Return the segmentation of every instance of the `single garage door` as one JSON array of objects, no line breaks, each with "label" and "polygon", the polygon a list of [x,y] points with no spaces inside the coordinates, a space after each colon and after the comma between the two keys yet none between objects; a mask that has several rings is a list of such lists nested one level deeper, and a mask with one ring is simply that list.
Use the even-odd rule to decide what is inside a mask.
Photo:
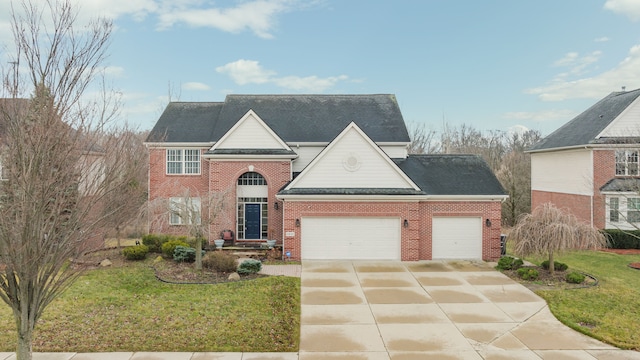
[{"label": "single garage door", "polygon": [[302,217],[301,222],[301,247],[302,259],[331,260],[347,259],[356,260],[400,260],[400,218],[376,217]]},{"label": "single garage door", "polygon": [[432,221],[432,259],[482,259],[482,217],[434,217]]}]

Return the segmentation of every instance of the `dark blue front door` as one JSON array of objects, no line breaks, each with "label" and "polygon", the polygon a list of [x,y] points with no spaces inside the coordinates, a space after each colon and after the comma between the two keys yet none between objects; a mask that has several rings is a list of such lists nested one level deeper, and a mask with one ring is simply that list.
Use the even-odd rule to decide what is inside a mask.
[{"label": "dark blue front door", "polygon": [[260,225],[261,215],[261,204],[245,204],[245,239],[260,239],[261,237]]}]

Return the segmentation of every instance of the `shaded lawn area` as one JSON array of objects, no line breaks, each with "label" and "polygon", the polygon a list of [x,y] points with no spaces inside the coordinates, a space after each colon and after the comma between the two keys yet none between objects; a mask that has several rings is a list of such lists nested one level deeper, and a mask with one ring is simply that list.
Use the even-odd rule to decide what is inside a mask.
[{"label": "shaded lawn area", "polygon": [[570,253],[555,259],[570,266],[568,271],[575,270],[585,272],[595,276],[600,281],[599,286],[586,289],[562,290],[540,290],[535,292],[545,299],[554,315],[566,325],[583,333],[621,348],[640,350],[640,271],[628,267],[629,263],[640,261],[640,255],[619,255],[611,253],[592,251]]},{"label": "shaded lawn area", "polygon": [[[298,352],[300,315],[300,279],[280,276],[212,285],[179,285],[163,283],[157,280],[148,262],[129,263],[124,267],[90,270],[81,277],[59,298],[48,307],[36,328],[34,351],[41,352],[186,351],[191,352],[211,351],[250,352]],[[14,352],[16,343],[15,324],[10,309],[6,304],[0,302],[0,352]]]}]

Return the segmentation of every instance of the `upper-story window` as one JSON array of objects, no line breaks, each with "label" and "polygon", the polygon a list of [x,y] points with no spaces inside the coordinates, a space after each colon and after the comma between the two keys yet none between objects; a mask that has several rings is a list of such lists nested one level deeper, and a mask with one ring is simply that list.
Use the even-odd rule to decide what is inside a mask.
[{"label": "upper-story window", "polygon": [[166,158],[167,162],[166,163],[167,174],[200,174],[200,149],[167,149]]},{"label": "upper-story window", "polygon": [[629,176],[637,176],[639,168],[639,154],[638,150],[617,150],[615,155],[616,165],[616,175]]}]

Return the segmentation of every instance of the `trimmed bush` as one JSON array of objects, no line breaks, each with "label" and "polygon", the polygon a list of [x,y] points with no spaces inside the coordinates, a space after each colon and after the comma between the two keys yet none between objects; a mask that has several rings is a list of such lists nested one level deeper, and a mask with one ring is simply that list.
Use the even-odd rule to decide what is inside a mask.
[{"label": "trimmed bush", "polygon": [[[554,267],[555,271],[565,271],[568,269],[568,265],[567,264],[555,261],[554,262]],[[549,262],[550,261],[546,260],[541,263],[541,267],[546,270],[549,270]]]},{"label": "trimmed bush", "polygon": [[259,260],[249,259],[244,261],[239,265],[237,270],[238,274],[242,275],[246,275],[258,273],[261,269],[262,268],[262,264]]},{"label": "trimmed bush", "polygon": [[147,246],[149,248],[149,252],[158,253],[162,253],[162,245],[170,239],[170,236],[161,234],[147,234],[142,237],[142,244]]},{"label": "trimmed bush", "polygon": [[202,266],[203,264],[203,268],[211,269],[217,272],[228,273],[235,272],[238,266],[235,257],[226,253],[223,251],[213,251],[207,253],[203,259]]},{"label": "trimmed bush", "polygon": [[172,239],[162,244],[162,252],[166,257],[171,258],[175,256],[174,253],[177,246],[189,247],[189,244],[184,241],[176,239]]},{"label": "trimmed bush", "polygon": [[640,249],[640,230],[626,231],[615,229],[609,229],[605,230],[602,230],[608,238],[609,242],[609,247],[616,249]]},{"label": "trimmed bush", "polygon": [[539,277],[539,273],[536,269],[532,268],[520,267],[522,268],[517,269],[517,273],[520,278],[524,280],[533,281],[538,279]]},{"label": "trimmed bush", "polygon": [[[186,246],[177,245],[175,248],[173,256],[174,261],[179,262],[195,262],[196,253],[196,249]],[[201,250],[203,255],[204,255],[204,251]]]},{"label": "trimmed bush", "polygon": [[126,260],[143,260],[145,259],[148,252],[149,252],[149,248],[145,245],[137,245],[135,246],[127,247],[123,249],[122,253]]},{"label": "trimmed bush", "polygon": [[523,260],[518,258],[515,258],[511,256],[502,256],[498,262],[497,269],[502,270],[516,270],[523,266]]},{"label": "trimmed bush", "polygon": [[580,284],[584,282],[585,281],[585,277],[583,274],[576,272],[571,272],[567,274],[565,278],[567,282],[576,284]]}]

